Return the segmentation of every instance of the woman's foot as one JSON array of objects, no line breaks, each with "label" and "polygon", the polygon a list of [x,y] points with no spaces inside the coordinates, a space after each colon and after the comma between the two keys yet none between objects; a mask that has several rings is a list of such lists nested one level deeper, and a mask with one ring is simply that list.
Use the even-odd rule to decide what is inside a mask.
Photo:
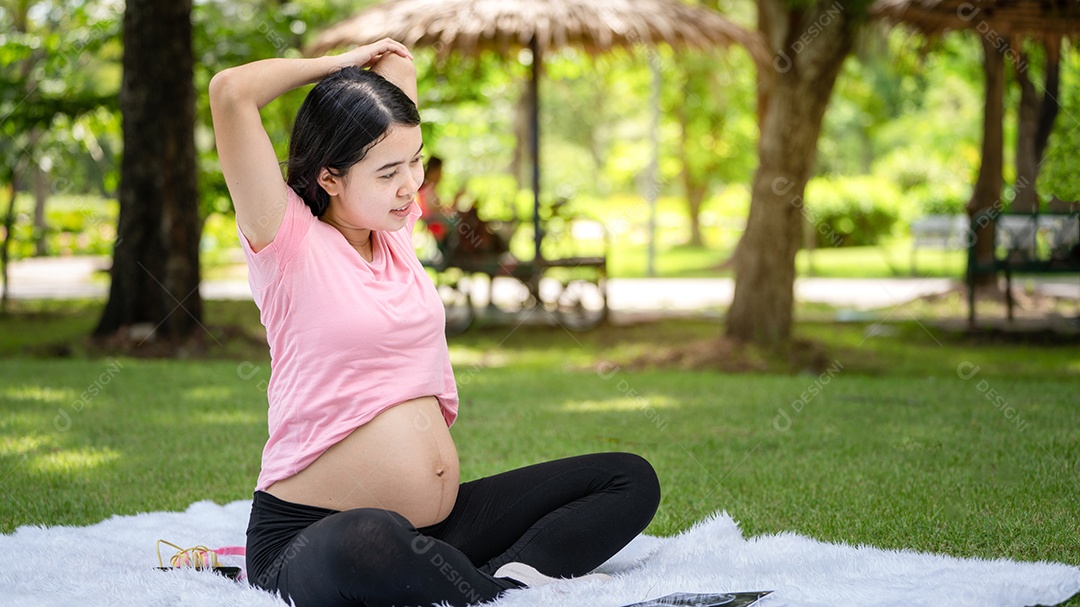
[{"label": "woman's foot", "polygon": [[[528,587],[535,587],[566,580],[550,577],[541,573],[533,567],[521,562],[510,562],[499,568],[492,576],[497,577],[508,578],[521,583]],[[577,580],[591,580],[606,581],[612,579],[609,575],[601,573],[593,573],[570,579]]]}]

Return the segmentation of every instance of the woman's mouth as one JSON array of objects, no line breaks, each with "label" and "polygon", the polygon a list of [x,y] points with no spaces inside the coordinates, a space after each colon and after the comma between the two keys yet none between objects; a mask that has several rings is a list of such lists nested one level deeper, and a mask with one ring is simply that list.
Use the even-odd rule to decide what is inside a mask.
[{"label": "woman's mouth", "polygon": [[411,207],[412,201],[398,208],[392,209],[391,208],[391,212],[398,215],[407,215],[410,205]]}]

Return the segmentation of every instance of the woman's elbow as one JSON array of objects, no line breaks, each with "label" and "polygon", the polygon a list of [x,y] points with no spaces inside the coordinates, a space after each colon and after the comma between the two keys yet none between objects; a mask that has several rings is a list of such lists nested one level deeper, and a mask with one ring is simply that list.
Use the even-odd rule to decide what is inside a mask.
[{"label": "woman's elbow", "polygon": [[237,89],[233,71],[233,68],[228,68],[215,74],[211,79],[208,86],[208,91],[210,103],[212,107],[226,104],[235,99],[237,94]]}]

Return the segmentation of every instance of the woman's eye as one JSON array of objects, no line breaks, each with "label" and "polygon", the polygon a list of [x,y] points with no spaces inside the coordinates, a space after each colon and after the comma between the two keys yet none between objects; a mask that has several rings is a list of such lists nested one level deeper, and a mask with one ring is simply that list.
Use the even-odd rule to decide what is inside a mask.
[{"label": "woman's eye", "polygon": [[383,175],[379,178],[386,180],[388,180],[394,177],[397,173],[397,171],[394,171],[388,174],[384,175]]}]

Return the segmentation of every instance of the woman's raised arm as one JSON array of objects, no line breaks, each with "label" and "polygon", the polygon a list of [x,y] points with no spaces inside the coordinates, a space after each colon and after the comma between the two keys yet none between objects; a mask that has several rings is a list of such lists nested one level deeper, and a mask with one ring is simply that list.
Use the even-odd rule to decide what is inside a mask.
[{"label": "woman's raised arm", "polygon": [[[285,211],[286,188],[273,147],[261,121],[260,109],[282,94],[294,88],[319,81],[337,70],[347,66],[369,67],[379,63],[388,55],[392,54],[411,64],[411,53],[400,43],[387,39],[339,55],[308,59],[277,58],[258,61],[224,70],[213,77],[209,86],[210,103],[220,164],[236,211],[237,223],[254,250],[258,251],[273,241]],[[415,96],[415,75],[412,88]]]}]

